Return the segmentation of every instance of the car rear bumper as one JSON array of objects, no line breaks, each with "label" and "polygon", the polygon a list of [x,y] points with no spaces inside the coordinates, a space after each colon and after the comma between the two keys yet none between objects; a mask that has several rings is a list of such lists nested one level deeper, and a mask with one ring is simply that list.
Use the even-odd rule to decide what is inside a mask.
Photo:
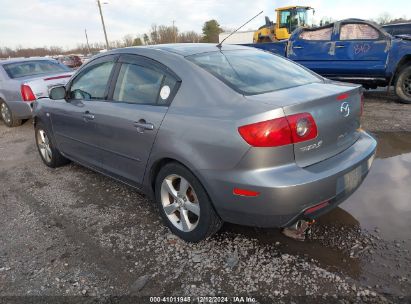
[{"label": "car rear bumper", "polygon": [[[376,149],[377,141],[365,132],[361,132],[359,138],[352,146],[340,153],[330,158],[305,168],[298,167],[295,163],[277,167],[243,171],[239,170],[223,171],[202,171],[198,172],[206,181],[206,187],[217,211],[221,218],[225,221],[238,224],[262,227],[286,227],[302,217],[314,218],[335,207],[342,202],[359,187],[369,171]],[[233,188],[245,189],[258,192],[258,196],[238,196],[233,194]],[[306,215],[304,213],[310,208],[323,202],[327,202],[326,207]]]},{"label": "car rear bumper", "polygon": [[11,111],[14,118],[19,119],[28,119],[32,117],[32,102],[16,101],[7,101],[7,104]]}]

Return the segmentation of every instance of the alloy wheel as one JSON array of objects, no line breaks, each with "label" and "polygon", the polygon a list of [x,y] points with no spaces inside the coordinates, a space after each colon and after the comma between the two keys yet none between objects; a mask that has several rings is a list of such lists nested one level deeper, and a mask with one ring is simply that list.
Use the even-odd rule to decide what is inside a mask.
[{"label": "alloy wheel", "polygon": [[45,131],[41,129],[40,129],[36,132],[38,132],[37,140],[37,144],[39,148],[42,158],[48,163],[50,163],[52,159],[52,151],[50,146],[50,142],[48,137]]},{"label": "alloy wheel", "polygon": [[10,124],[11,120],[11,114],[9,109],[7,105],[3,102],[1,105],[0,110],[2,118],[7,124]]},{"label": "alloy wheel", "polygon": [[193,187],[184,177],[174,174],[173,174],[166,177],[163,181],[161,187],[161,201],[164,212],[171,223],[178,229],[184,232],[189,232],[194,230],[198,225],[200,217],[200,205],[197,196]]}]

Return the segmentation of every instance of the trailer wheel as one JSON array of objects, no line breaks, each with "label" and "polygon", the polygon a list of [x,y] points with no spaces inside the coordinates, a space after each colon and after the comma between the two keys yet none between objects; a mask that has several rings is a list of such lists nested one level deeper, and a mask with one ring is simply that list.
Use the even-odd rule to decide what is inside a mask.
[{"label": "trailer wheel", "polygon": [[401,103],[411,104],[411,65],[409,65],[402,69],[401,69],[398,75],[397,80],[395,84],[395,91],[396,95],[400,98]]}]

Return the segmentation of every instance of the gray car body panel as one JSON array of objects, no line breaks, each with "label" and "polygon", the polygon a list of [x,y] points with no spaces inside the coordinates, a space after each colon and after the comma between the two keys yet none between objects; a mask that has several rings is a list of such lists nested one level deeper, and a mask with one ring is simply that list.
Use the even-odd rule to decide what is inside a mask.
[{"label": "gray car body panel", "polygon": [[[148,106],[157,108],[156,113],[161,113],[162,118],[156,118],[154,129],[145,133],[153,132],[147,140],[137,132],[126,132],[126,136],[117,143],[120,133],[114,136],[104,132],[104,128],[94,126],[89,135],[85,135],[83,143],[96,149],[88,154],[98,159],[96,163],[81,159],[55,141],[61,152],[69,158],[140,189],[152,196],[155,169],[160,162],[167,160],[177,161],[191,170],[204,186],[217,212],[223,220],[234,223],[267,227],[284,226],[297,218],[307,208],[328,199],[339,198],[334,202],[339,203],[349,195],[340,185],[344,174],[357,167],[361,167],[361,180],[367,175],[377,142],[363,131],[357,131],[357,138],[349,146],[307,166],[296,163],[293,145],[270,148],[255,148],[246,143],[237,131],[239,126],[284,116],[288,106],[302,104],[313,91],[309,85],[261,95],[245,96],[238,93],[200,67],[183,57],[201,52],[217,51],[215,45],[166,45],[160,46],[129,48],[115,50],[96,57],[78,71],[73,78],[96,59],[113,54],[134,54],[160,62],[175,73],[181,80],[181,86],[169,107]],[[137,119],[143,118],[149,122],[152,114],[145,114],[143,105],[112,105],[108,103],[101,106],[106,109],[95,109],[96,115],[95,121],[102,118],[113,130],[128,121],[128,126]],[[64,108],[75,107],[64,100],[43,99],[36,102],[35,111],[36,121],[42,121],[56,138],[53,116]],[[316,95],[322,95],[330,89],[336,94],[349,91],[358,91],[358,86],[342,85],[322,81],[318,86]],[[118,172],[104,160],[113,156],[113,152],[126,142],[130,145],[126,149],[135,149],[136,154],[117,156]],[[258,198],[232,195],[235,187],[242,187],[260,192]],[[129,114],[123,121],[116,120],[126,107]],[[227,45],[221,49],[239,49],[247,47]],[[124,167],[135,168],[135,176],[130,176],[130,171]],[[72,129],[75,134],[84,132],[84,128]],[[66,117],[62,124],[70,124],[70,118]],[[97,141],[90,145],[91,136]],[[145,155],[145,159],[138,159],[138,155]],[[277,95],[288,98],[273,98]],[[105,115],[109,110],[110,116]]]}]

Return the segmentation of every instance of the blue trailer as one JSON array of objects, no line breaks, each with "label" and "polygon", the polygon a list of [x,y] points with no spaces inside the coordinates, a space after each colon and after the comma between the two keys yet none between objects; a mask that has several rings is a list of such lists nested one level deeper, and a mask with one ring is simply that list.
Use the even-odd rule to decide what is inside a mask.
[{"label": "blue trailer", "polygon": [[389,86],[393,85],[396,94],[403,103],[411,103],[411,36],[404,35],[392,36],[376,24],[371,22],[359,19],[347,19],[316,28],[300,28],[293,32],[288,40],[270,43],[248,44],[247,45],[281,55],[299,63],[325,77],[335,80],[362,84],[366,88],[373,88]]}]

